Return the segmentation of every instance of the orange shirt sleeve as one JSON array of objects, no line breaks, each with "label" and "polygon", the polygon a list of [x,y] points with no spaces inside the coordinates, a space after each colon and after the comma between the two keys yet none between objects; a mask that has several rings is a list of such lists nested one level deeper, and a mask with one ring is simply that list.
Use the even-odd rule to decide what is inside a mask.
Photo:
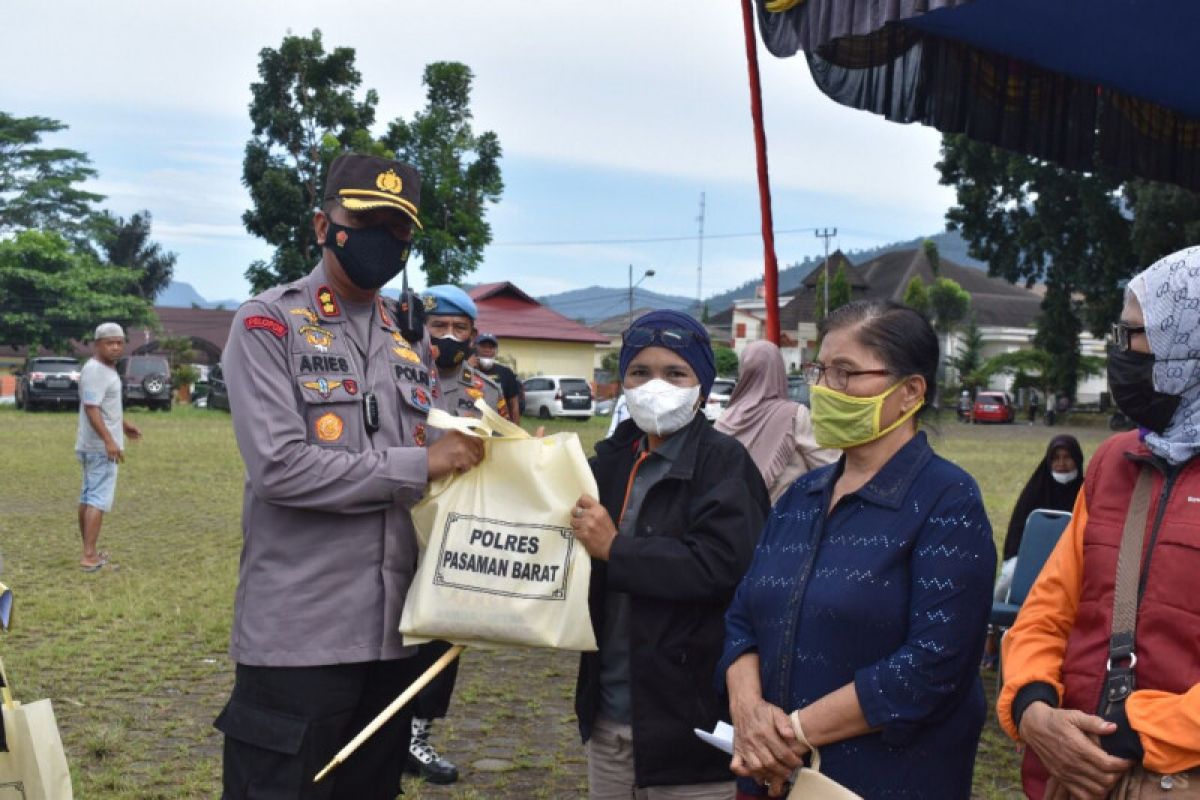
[{"label": "orange shirt sleeve", "polygon": [[1030,683],[1044,682],[1054,686],[1061,703],[1062,692],[1061,669],[1069,633],[1074,622],[1082,585],[1083,535],[1088,519],[1084,491],[1080,491],[1077,496],[1072,518],[1047,561],[1020,610],[1014,625],[1004,636],[1002,644],[1002,664],[1005,682],[997,702],[997,712],[1002,727],[1011,738],[1020,741],[1011,714],[1013,701],[1019,690]]},{"label": "orange shirt sleeve", "polygon": [[1168,774],[1184,771],[1200,765],[1200,685],[1193,685],[1186,693],[1177,694],[1153,690],[1138,690],[1131,695],[1125,707],[1131,726],[1138,734],[1144,750],[1143,764],[1148,770]]}]

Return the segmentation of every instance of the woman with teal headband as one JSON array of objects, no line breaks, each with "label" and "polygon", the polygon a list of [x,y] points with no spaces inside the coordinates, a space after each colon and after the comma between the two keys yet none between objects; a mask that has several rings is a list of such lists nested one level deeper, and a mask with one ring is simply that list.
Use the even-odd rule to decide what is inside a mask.
[{"label": "woman with teal headband", "polygon": [[718,668],[727,685],[735,733],[733,769],[739,776],[739,797],[784,796],[789,775],[808,752],[786,715],[797,709],[805,741],[820,749],[822,772],[864,797],[969,799],[973,762],[986,712],[978,668],[990,606],[996,554],[979,490],[971,476],[933,453],[915,418],[933,397],[939,353],[936,335],[926,319],[912,309],[891,302],[859,301],[836,310],[824,321],[818,361],[803,366],[810,385],[814,435],[819,446],[844,450],[841,460],[803,475],[779,500],[768,519],[752,563],[727,614],[725,651]]}]

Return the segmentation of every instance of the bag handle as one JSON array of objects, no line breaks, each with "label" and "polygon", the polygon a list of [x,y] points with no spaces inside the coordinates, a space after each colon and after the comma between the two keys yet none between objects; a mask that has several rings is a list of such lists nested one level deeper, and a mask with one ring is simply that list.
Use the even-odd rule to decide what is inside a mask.
[{"label": "bag handle", "polygon": [[532,438],[528,432],[501,416],[480,399],[475,402],[475,408],[482,414],[480,418],[454,416],[441,409],[433,409],[428,413],[427,424],[435,428],[446,430],[457,430],[467,435],[486,439],[490,438],[519,439]]},{"label": "bag handle", "polygon": [[819,750],[809,742],[803,731],[799,718],[799,708],[789,715],[792,726],[799,742],[808,747],[811,754],[810,767],[815,772],[820,772],[820,757]]}]

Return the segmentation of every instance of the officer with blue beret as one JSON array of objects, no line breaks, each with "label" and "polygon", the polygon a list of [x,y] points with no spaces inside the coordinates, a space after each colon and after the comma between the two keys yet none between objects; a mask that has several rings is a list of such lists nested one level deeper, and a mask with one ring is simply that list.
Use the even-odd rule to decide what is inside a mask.
[{"label": "officer with blue beret", "polygon": [[[468,365],[476,334],[475,321],[478,315],[477,305],[464,290],[452,285],[438,285],[428,288],[423,296],[426,324],[435,353],[438,376],[434,400],[443,408],[453,415],[479,417],[474,403],[481,398],[493,409],[507,417],[506,405],[498,384]],[[439,753],[430,741],[433,720],[446,717],[456,680],[458,665],[457,659],[419,693],[414,701],[409,749],[405,762],[406,770],[436,784],[451,784],[458,780],[458,768]],[[424,665],[432,664],[449,648],[450,644],[441,640],[420,645],[417,660]]]}]

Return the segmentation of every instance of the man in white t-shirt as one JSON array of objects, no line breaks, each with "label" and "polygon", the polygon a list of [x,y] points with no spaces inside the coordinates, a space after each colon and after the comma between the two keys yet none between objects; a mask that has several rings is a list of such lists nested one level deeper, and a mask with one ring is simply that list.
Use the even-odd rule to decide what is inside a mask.
[{"label": "man in white t-shirt", "polygon": [[77,456],[82,466],[83,478],[78,514],[82,545],[81,568],[86,572],[97,572],[108,562],[109,555],[97,549],[103,514],[111,509],[115,492],[118,464],[124,460],[124,435],[136,440],[141,437],[140,429],[123,420],[121,380],[115,367],[125,348],[125,335],[119,323],[105,322],[95,329],[93,357],[83,366],[79,380],[80,408],[76,447]]}]

